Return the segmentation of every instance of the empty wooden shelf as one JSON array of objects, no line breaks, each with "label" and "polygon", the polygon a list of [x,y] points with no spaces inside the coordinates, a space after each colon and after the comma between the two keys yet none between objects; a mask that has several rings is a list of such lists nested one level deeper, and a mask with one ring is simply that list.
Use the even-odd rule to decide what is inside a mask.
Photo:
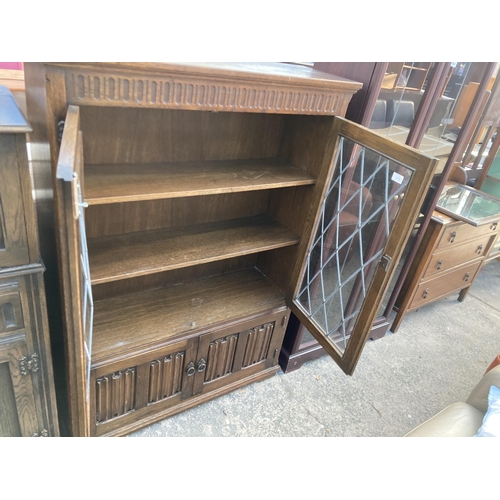
[{"label": "empty wooden shelf", "polygon": [[175,229],[162,229],[107,236],[88,240],[88,245],[92,285],[210,262],[274,249],[296,244],[300,240],[293,232],[265,215],[241,219],[220,221]]},{"label": "empty wooden shelf", "polygon": [[85,200],[89,205],[111,203],[227,193],[268,189],[274,189],[286,187],[313,184],[315,179],[299,168],[293,167],[278,159],[258,159],[254,160],[236,160],[197,162],[189,162],[106,165],[85,165]]},{"label": "empty wooden shelf", "polygon": [[113,359],[127,351],[167,342],[183,333],[204,331],[244,317],[248,318],[269,311],[286,307],[283,293],[257,270],[249,269],[162,288],[146,290],[132,294],[96,301],[94,315],[93,364],[101,364],[103,359]]}]

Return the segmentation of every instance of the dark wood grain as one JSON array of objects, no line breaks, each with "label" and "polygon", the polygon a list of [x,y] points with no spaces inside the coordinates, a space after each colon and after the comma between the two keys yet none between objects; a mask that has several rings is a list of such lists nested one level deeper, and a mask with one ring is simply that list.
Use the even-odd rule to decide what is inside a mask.
[{"label": "dark wood grain", "polygon": [[234,272],[255,267],[257,260],[257,254],[249,254],[247,255],[229,259],[216,261],[189,267],[184,267],[168,271],[145,275],[129,279],[109,282],[92,286],[93,296],[95,301],[126,295],[156,288],[165,287],[198,280],[210,277]]},{"label": "dark wood grain", "polygon": [[256,217],[209,223],[170,230],[157,230],[104,237],[88,241],[89,254],[92,284],[102,283],[189,266],[270,250],[298,243],[299,239],[294,233],[267,216]]},{"label": "dark wood grain", "polygon": [[81,110],[82,118],[82,131],[85,137],[84,154],[87,164],[141,163],[226,160],[257,158],[272,158],[277,156],[282,138],[285,116],[281,115],[246,113],[214,113],[207,111],[192,111],[188,112],[177,110],[122,108],[107,108],[92,106],[82,106]]},{"label": "dark wood grain", "polygon": [[177,228],[210,222],[255,216],[267,213],[270,198],[274,197],[279,190],[265,190],[239,193],[231,193],[216,195],[119,203],[89,206],[86,210],[86,225],[87,235],[89,239],[112,235],[165,228]]},{"label": "dark wood grain", "polygon": [[[16,137],[12,134],[0,134],[0,233],[1,237],[0,260],[0,267],[7,267],[25,264],[30,262],[25,221],[25,207],[23,203],[23,195],[20,180],[19,162],[16,149]],[[28,205],[28,209],[33,208]]]},{"label": "dark wood grain", "polygon": [[0,400],[2,403],[2,418],[0,418],[0,437],[17,437],[22,436],[16,404],[15,394],[12,384],[12,380],[8,363],[0,363]]},{"label": "dark wood grain", "polygon": [[85,200],[89,205],[97,204],[216,194],[280,188],[301,185],[309,185],[315,182],[313,177],[300,169],[293,167],[278,159],[264,159],[264,160],[196,162],[156,164],[85,165]]},{"label": "dark wood grain", "polygon": [[2,396],[8,398],[1,401],[5,413],[2,417],[2,423],[0,427],[0,437],[29,437],[34,433],[39,432],[34,390],[31,377],[22,375],[19,364],[20,357],[29,355],[24,335],[17,335],[7,339],[3,339],[0,343],[0,374],[4,388]]}]

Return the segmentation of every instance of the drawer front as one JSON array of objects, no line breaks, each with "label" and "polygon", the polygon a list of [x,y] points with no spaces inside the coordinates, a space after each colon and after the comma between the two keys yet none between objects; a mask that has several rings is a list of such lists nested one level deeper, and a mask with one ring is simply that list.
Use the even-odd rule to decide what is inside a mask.
[{"label": "drawer front", "polygon": [[485,256],[489,245],[491,236],[485,236],[479,239],[470,241],[462,245],[456,246],[452,246],[446,250],[434,253],[424,274],[424,278],[426,278],[449,270],[455,267],[463,264],[467,262],[482,258]]},{"label": "drawer front", "polygon": [[483,236],[488,235],[498,234],[500,228],[500,224],[496,222],[491,223],[476,227],[466,223],[451,226],[446,228],[438,244],[437,248],[441,249],[453,246],[457,246],[466,241]]},{"label": "drawer front", "polygon": [[481,262],[475,262],[427,281],[420,284],[408,309],[413,309],[419,307],[451,293],[465,288],[471,284],[474,279],[477,272],[481,266]]},{"label": "drawer front", "polygon": [[21,298],[19,290],[19,284],[17,279],[0,279],[0,337],[5,336],[4,334],[8,334],[24,328],[24,322],[23,318]]}]

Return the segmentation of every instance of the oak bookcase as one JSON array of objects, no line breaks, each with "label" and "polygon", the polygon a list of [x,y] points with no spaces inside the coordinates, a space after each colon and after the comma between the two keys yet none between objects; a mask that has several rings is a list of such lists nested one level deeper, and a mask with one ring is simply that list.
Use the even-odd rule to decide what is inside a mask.
[{"label": "oak bookcase", "polygon": [[71,434],[85,436],[122,435],[247,384],[271,376],[279,370],[278,357],[290,313],[285,295],[294,270],[300,266],[298,248],[308,242],[311,222],[318,210],[323,186],[333,162],[335,117],[344,115],[351,96],[361,84],[299,66],[276,64],[191,65],[156,63],[26,63],[28,112],[36,124],[32,140],[49,144],[54,191],[64,323]]},{"label": "oak bookcase", "polygon": [[[36,63],[25,65],[27,104],[34,130],[31,140],[36,154],[46,154],[53,179],[59,277],[61,285],[71,435],[88,436],[123,435],[235,389],[275,374],[289,317],[292,312],[347,374],[353,373],[428,188],[437,161],[410,148],[395,143],[342,118],[352,96],[362,85],[302,66],[286,64]],[[350,293],[343,316],[341,294]],[[336,281],[329,278],[334,268],[341,270]],[[341,324],[326,321],[341,314]]]}]

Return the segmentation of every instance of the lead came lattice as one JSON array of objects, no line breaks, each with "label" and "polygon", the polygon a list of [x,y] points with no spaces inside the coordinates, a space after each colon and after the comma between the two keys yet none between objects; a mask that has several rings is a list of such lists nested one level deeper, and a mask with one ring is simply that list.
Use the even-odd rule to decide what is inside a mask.
[{"label": "lead came lattice", "polygon": [[303,280],[295,301],[311,319],[334,343],[341,352],[345,351],[353,327],[369,288],[376,266],[382,255],[390,230],[400,206],[413,170],[356,143],[340,136],[338,151],[334,161],[335,165],[321,209],[316,236],[307,255]]}]

